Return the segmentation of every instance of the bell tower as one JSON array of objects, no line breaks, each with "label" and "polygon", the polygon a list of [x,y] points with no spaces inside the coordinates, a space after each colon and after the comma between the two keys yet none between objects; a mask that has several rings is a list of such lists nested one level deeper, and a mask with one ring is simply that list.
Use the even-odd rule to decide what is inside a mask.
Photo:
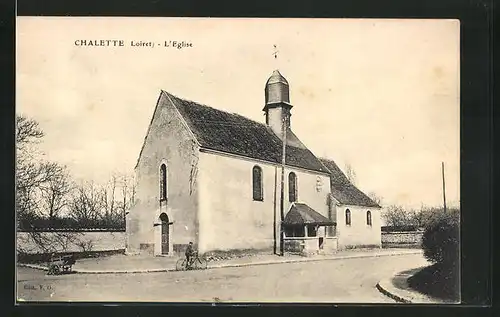
[{"label": "bell tower", "polygon": [[287,81],[278,70],[275,70],[267,81],[265,87],[265,105],[263,109],[266,117],[266,124],[280,137],[282,133],[282,125],[284,121],[287,128],[290,128],[290,123],[291,111],[292,106],[289,99],[289,85]]}]

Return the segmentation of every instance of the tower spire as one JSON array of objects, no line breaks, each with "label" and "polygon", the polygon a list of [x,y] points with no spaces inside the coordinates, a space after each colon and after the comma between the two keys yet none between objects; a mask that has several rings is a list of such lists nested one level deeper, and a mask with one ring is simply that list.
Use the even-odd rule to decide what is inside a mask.
[{"label": "tower spire", "polygon": [[[289,96],[289,85],[287,81],[278,70],[274,70],[272,74],[267,81],[265,87],[265,105],[263,109],[266,117],[266,123],[277,135],[281,137],[282,125],[282,121],[286,118],[286,126],[290,129],[290,111],[292,107]],[[277,49],[276,52],[272,54],[277,54]]]}]

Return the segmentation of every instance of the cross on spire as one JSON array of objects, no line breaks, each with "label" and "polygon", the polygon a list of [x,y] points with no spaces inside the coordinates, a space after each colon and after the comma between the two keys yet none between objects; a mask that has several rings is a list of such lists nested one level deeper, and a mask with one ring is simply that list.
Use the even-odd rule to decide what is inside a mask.
[{"label": "cross on spire", "polygon": [[274,55],[274,58],[277,59],[277,54],[279,51],[277,49],[277,45],[273,45],[274,49],[274,51],[272,55]]}]

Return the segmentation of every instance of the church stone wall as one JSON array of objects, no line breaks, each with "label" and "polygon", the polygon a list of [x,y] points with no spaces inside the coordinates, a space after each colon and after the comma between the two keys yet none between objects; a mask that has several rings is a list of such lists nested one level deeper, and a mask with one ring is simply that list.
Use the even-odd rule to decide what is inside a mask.
[{"label": "church stone wall", "polygon": [[[371,207],[351,206],[341,205],[343,206],[337,206],[337,223],[338,247],[340,249],[366,247],[381,247],[381,224],[380,209]],[[346,215],[345,210],[349,208],[351,215],[351,226],[346,225],[345,219]],[[367,225],[366,216],[367,211],[371,211],[372,221],[372,226]]]},{"label": "church stone wall", "polygon": [[[172,223],[170,227],[171,250],[181,250],[190,240],[197,244],[197,237],[198,225],[196,215],[198,200],[196,184],[197,172],[198,148],[188,129],[184,125],[178,112],[170,103],[166,95],[161,94],[158,107],[155,112],[136,171],[136,195],[135,204],[128,216],[127,230],[128,234],[128,251],[133,252],[141,249],[158,254],[161,249],[160,222],[159,217],[161,213],[165,212]],[[168,197],[167,204],[160,207],[160,166],[164,161],[167,166],[167,187]]]},{"label": "church stone wall", "polygon": [[[274,240],[273,231],[275,200],[274,196],[276,191],[276,213],[278,222],[280,218],[280,192],[281,170],[279,166],[223,154],[205,153],[200,153],[198,186],[199,186],[200,253],[213,250],[248,249],[272,249]],[[291,205],[288,199],[288,173],[293,170],[297,176],[298,201],[306,203],[318,212],[328,217],[327,196],[329,192],[329,176],[313,173],[297,169],[291,169],[287,168],[285,174],[285,213]],[[256,165],[261,166],[263,174],[263,201],[254,201],[252,196],[252,168]],[[316,188],[318,175],[322,182],[319,192]],[[279,183],[276,187],[275,179]]]}]

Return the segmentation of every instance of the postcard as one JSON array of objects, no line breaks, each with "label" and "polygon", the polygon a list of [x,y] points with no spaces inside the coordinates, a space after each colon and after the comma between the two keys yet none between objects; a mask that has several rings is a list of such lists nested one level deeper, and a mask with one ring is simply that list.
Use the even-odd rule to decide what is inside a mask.
[{"label": "postcard", "polygon": [[38,301],[69,302],[312,303],[460,303],[460,53],[459,20],[447,19],[318,19],[97,17],[26,17],[17,17],[16,80],[16,199],[17,303]]}]

